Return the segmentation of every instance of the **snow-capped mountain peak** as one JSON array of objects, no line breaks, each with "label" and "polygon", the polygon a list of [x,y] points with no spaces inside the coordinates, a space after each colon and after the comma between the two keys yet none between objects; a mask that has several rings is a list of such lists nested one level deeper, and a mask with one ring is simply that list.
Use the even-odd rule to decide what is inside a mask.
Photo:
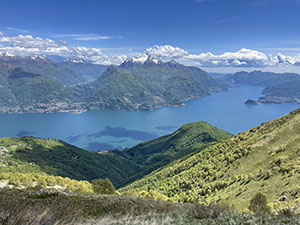
[{"label": "snow-capped mountain peak", "polygon": [[126,59],[121,65],[121,67],[126,67],[136,65],[154,64],[158,64],[156,65],[162,64],[162,61],[158,58],[156,58],[152,56],[146,54],[142,54],[142,55],[137,56]]}]

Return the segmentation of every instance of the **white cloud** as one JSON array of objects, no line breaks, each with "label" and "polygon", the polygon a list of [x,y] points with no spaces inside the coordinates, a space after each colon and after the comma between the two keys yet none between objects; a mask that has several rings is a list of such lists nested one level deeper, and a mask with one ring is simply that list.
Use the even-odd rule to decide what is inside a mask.
[{"label": "white cloud", "polygon": [[[165,61],[166,60],[176,59],[178,61],[187,65],[195,65],[203,67],[224,68],[239,67],[250,68],[254,67],[259,68],[264,68],[288,66],[300,66],[300,54],[295,56],[289,56],[281,54],[273,55],[267,55],[264,53],[259,51],[243,48],[235,52],[227,52],[217,55],[210,52],[195,54],[190,54],[185,50],[181,48],[168,45],[157,45],[146,49],[143,54],[155,57]],[[9,55],[28,56],[38,55],[45,56],[53,55],[62,57],[68,59],[79,59],[98,64],[119,64],[125,60],[128,56],[119,54],[113,56],[104,54],[100,48],[89,48],[81,46],[71,46],[65,41],[56,41],[48,38],[34,37],[30,35],[7,36],[0,31],[0,53]],[[141,53],[128,53],[129,55],[142,54]]]},{"label": "white cloud", "polygon": [[165,45],[161,46],[156,45],[155,47],[149,48],[146,49],[145,54],[150,55],[154,57],[165,59],[174,59],[181,58],[189,54],[188,53],[188,52],[178,47],[174,47],[169,45]]},{"label": "white cloud", "polygon": [[259,51],[243,48],[236,52],[226,52],[220,55],[216,55],[210,52],[203,53],[197,54],[189,54],[186,50],[168,45],[162,46],[155,46],[152,48],[148,48],[145,52],[146,54],[163,59],[176,59],[181,62],[190,65],[195,65],[205,67],[246,67],[250,68],[254,67],[259,68],[271,67],[300,65],[300,54],[296,56],[287,56],[280,53],[274,56],[272,55],[267,55],[264,53]]},{"label": "white cloud", "polygon": [[67,41],[55,41],[47,38],[35,37],[29,35],[7,36],[0,32],[0,43],[3,43],[5,45],[0,46],[0,52],[5,53],[22,56],[43,55],[53,55],[60,56],[65,58],[74,59],[81,59],[92,63],[101,64],[119,64],[127,57],[123,55],[117,56],[108,56],[104,54],[101,49],[97,48],[90,48],[79,46],[73,47],[68,45]]},{"label": "white cloud", "polygon": [[296,56],[286,56],[282,54],[279,54],[275,56],[270,55],[268,56],[261,52],[244,48],[236,52],[226,52],[220,55],[215,55],[210,52],[204,53],[197,55],[189,55],[185,56],[185,59],[194,61],[197,65],[207,67],[266,67],[270,66],[291,65],[295,65],[300,62],[300,55]]}]

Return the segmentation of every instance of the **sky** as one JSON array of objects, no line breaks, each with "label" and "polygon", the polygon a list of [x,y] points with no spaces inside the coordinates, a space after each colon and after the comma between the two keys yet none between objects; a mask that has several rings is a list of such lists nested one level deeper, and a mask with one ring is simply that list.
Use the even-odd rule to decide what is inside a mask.
[{"label": "sky", "polygon": [[198,66],[212,72],[233,72],[241,70],[252,70],[256,69],[286,72],[300,72],[300,0],[136,0],[0,0],[0,52],[23,56],[30,55],[57,55],[64,58],[78,58],[95,63],[106,64],[118,64],[128,57],[144,54],[153,55],[165,60],[173,59],[185,64]]}]

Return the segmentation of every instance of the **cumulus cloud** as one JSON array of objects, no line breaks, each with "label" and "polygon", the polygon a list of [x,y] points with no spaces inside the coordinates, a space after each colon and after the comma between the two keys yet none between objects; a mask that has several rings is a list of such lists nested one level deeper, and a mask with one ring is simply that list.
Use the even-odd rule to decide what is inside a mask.
[{"label": "cumulus cloud", "polygon": [[145,54],[158,58],[167,59],[174,59],[181,58],[189,54],[188,53],[188,52],[178,47],[174,47],[170,45],[166,45],[160,46],[156,45],[155,47],[149,48],[146,49]]},{"label": "cumulus cloud", "polygon": [[294,65],[300,62],[300,55],[292,57],[293,56],[286,56],[282,54],[275,56],[270,55],[268,56],[261,52],[253,50],[243,48],[236,52],[226,52],[220,55],[215,55],[210,52],[204,53],[197,55],[189,55],[185,56],[185,59],[194,61],[197,65],[207,67],[264,67],[284,65]]},{"label": "cumulus cloud", "polygon": [[[281,54],[273,55],[267,55],[264,53],[259,51],[243,48],[235,52],[227,52],[218,55],[210,52],[195,54],[190,54],[185,50],[181,48],[168,45],[156,45],[145,50],[142,56],[152,56],[164,60],[162,61],[175,59],[182,63],[204,67],[254,67],[259,68],[285,66],[300,66],[300,54],[295,56],[289,56]],[[104,54],[100,48],[89,48],[81,46],[71,46],[65,41],[57,41],[46,38],[36,37],[29,35],[8,36],[0,31],[0,54],[10,55],[27,56],[39,55],[44,56],[59,56],[68,59],[78,59],[97,64],[120,64],[128,57],[125,55],[118,55],[112,56]]]},{"label": "cumulus cloud", "polygon": [[51,55],[60,56],[64,58],[73,59],[80,59],[84,60],[88,62],[99,64],[118,64],[122,62],[125,58],[127,57],[123,55],[119,56],[108,56],[104,54],[101,49],[97,48],[90,48],[79,46],[73,47],[68,45],[67,41],[55,41],[47,38],[35,37],[29,35],[7,36],[0,32],[0,43],[4,44],[0,46],[0,53],[5,53],[11,55],[25,56],[40,55]]},{"label": "cumulus cloud", "polygon": [[205,67],[252,67],[261,68],[266,67],[287,66],[300,65],[300,54],[296,56],[286,56],[282,54],[272,55],[267,55],[264,53],[259,51],[243,48],[236,52],[226,52],[220,55],[216,55],[210,52],[203,53],[197,54],[190,54],[185,50],[181,48],[175,47],[168,45],[164,45],[162,46],[155,46],[146,50],[144,54],[148,55],[163,59],[176,59],[180,61],[180,62],[184,62],[190,65],[195,65]]}]

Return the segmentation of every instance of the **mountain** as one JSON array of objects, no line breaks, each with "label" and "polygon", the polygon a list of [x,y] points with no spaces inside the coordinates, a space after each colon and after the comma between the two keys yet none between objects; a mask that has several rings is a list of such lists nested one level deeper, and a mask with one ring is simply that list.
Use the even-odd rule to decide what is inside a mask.
[{"label": "mountain", "polygon": [[92,81],[98,78],[107,67],[108,66],[93,64],[87,62],[76,60],[69,60],[64,62],[60,62],[56,63],[45,57],[41,56],[24,57],[14,56],[0,56],[0,60],[10,64],[16,67],[21,68],[26,71],[44,75],[55,79],[59,81],[65,85],[75,85],[86,82]]},{"label": "mountain", "polygon": [[84,85],[77,87],[81,96],[84,96],[82,101],[84,102],[89,110],[105,109],[120,110],[150,110],[167,103],[163,98],[163,94],[160,86],[157,84],[136,74],[130,73],[119,68],[109,67],[102,75],[102,76],[90,84]]},{"label": "mountain", "polygon": [[217,81],[212,78],[204,71],[196,67],[190,67],[179,64],[174,61],[165,63],[156,58],[148,56],[143,56],[139,57],[135,57],[125,60],[118,68],[110,67],[94,82],[84,86],[80,86],[79,89],[84,97],[84,101],[88,109],[106,109],[129,110],[152,110],[164,106],[179,106],[185,101],[196,98],[200,98],[215,92],[226,90],[226,85],[221,82]]},{"label": "mountain", "polygon": [[[39,56],[33,57],[28,57],[8,56],[0,56],[0,84],[2,88],[0,91],[0,113],[30,113],[65,112],[80,112],[90,110],[108,109],[115,110],[153,110],[160,107],[167,106],[180,106],[185,101],[196,98],[200,98],[218,91],[225,91],[227,86],[223,83],[215,80],[202,70],[195,67],[189,67],[179,64],[174,61],[168,62],[162,62],[158,59],[151,57],[136,57],[128,59],[118,67],[98,65],[88,63],[81,60],[71,60],[64,62],[56,63],[44,57]],[[16,76],[14,73],[20,73]]]},{"label": "mountain", "polygon": [[258,99],[257,103],[278,103],[276,104],[285,103],[289,103],[300,104],[300,89],[298,88],[300,84],[300,75],[293,73],[274,73],[268,72],[254,71],[250,73],[246,72],[239,72],[234,74],[230,74],[223,78],[222,80],[229,83],[234,84],[248,84],[253,85],[260,86],[264,88],[262,93],[264,95]]},{"label": "mountain", "polygon": [[1,86],[0,95],[0,105],[1,103],[0,112],[5,113],[9,113],[44,112],[60,111],[64,109],[70,111],[76,107],[76,104],[72,104],[78,99],[72,88],[66,86],[54,79],[43,75],[25,71],[20,68],[16,68],[10,64],[2,63],[0,61],[0,67],[6,67],[6,70],[2,70],[2,76],[0,76],[0,82]]},{"label": "mountain", "polygon": [[250,200],[256,193],[260,192],[266,195],[271,207],[276,210],[287,206],[290,207],[297,205],[299,193],[299,176],[300,170],[299,166],[300,132],[300,108],[283,117],[260,125],[247,131],[222,140],[215,144],[184,160],[173,161],[172,163],[119,190],[132,192],[144,190],[155,190],[177,201],[184,202],[203,202],[207,204],[215,202],[220,203],[232,204],[238,209],[242,211],[246,210]]},{"label": "mountain", "polygon": [[[165,165],[171,161],[199,151],[205,147],[231,135],[227,132],[202,122],[185,125],[177,131],[170,135],[164,136],[156,140],[146,142],[123,151],[117,150],[102,154],[81,149],[58,140],[50,139],[41,139],[32,137],[14,138],[0,138],[0,158],[3,166],[0,166],[0,172],[37,173],[45,173],[49,175],[68,177],[74,179],[90,181],[97,178],[109,178],[117,188],[122,186],[146,175],[161,166]],[[192,148],[192,143],[196,143],[197,149]],[[1,149],[5,153],[1,155]]]}]

